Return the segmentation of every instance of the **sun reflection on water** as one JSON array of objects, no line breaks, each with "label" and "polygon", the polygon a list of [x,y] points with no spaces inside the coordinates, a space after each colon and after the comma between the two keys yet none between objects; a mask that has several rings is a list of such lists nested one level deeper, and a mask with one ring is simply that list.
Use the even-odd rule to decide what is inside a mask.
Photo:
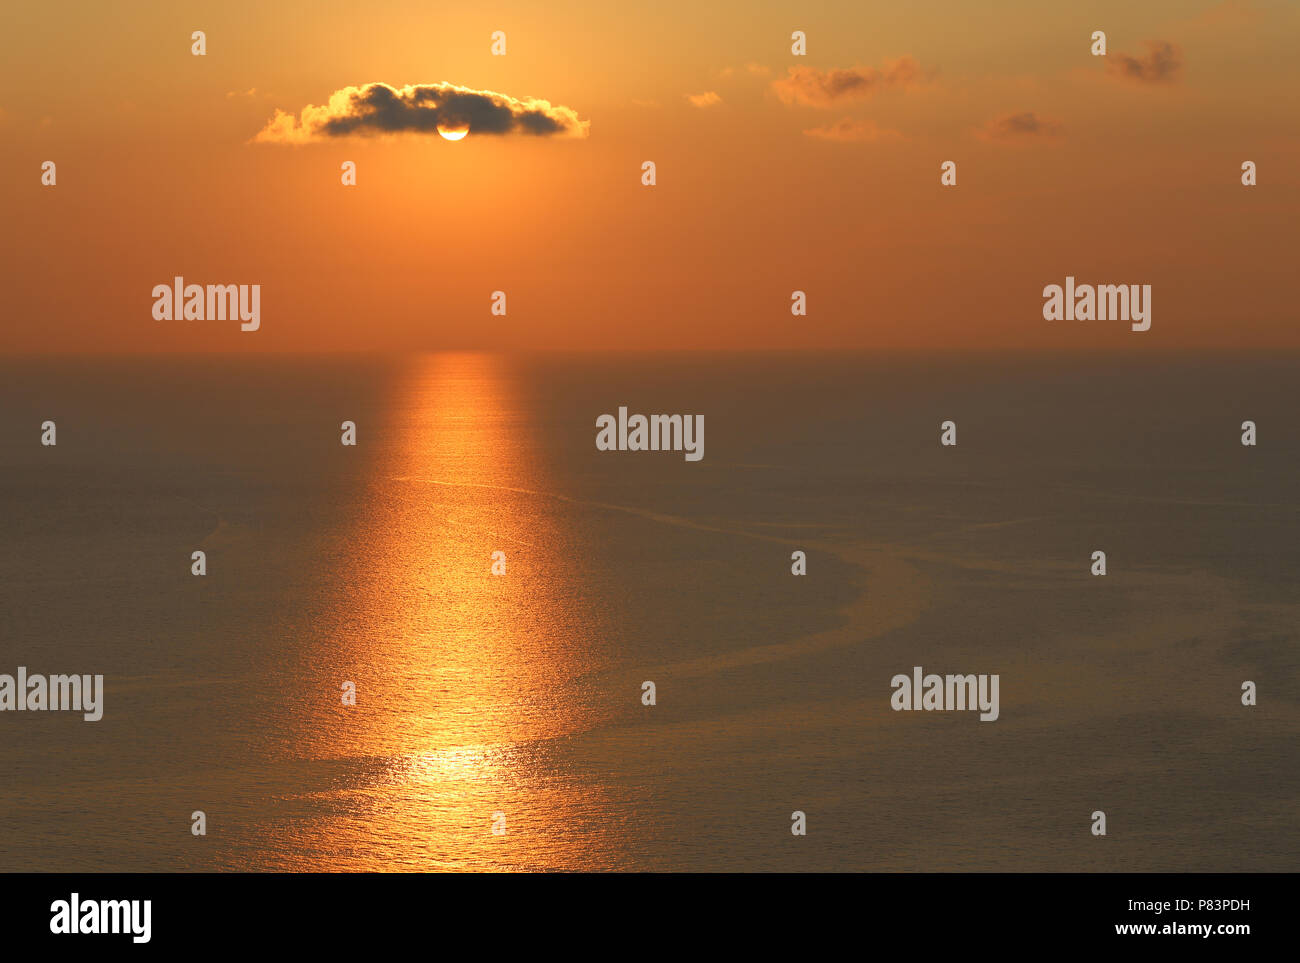
[{"label": "sun reflection on water", "polygon": [[[332,761],[339,771],[294,842],[299,868],[373,869],[512,868],[581,868],[599,863],[600,834],[570,835],[575,821],[602,805],[600,789],[572,775],[554,741],[586,725],[582,700],[565,697],[564,684],[584,674],[577,647],[548,641],[576,619],[569,602],[562,611],[548,593],[545,572],[563,564],[547,533],[549,502],[505,487],[545,488],[544,470],[529,451],[506,360],[476,354],[442,354],[419,360],[397,405],[394,454],[355,535],[356,577],[351,597],[341,600],[327,662],[357,684],[357,707],[335,710],[324,727],[303,736],[309,758]],[[507,575],[491,575],[492,551],[507,554]],[[506,835],[490,832],[497,811],[506,814]]]}]

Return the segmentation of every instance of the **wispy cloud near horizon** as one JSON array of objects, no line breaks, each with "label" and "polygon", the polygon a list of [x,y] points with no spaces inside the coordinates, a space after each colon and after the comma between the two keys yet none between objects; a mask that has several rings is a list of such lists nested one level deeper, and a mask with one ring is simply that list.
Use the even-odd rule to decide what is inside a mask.
[{"label": "wispy cloud near horizon", "polygon": [[900,142],[906,140],[903,134],[897,130],[878,127],[872,120],[844,118],[835,123],[804,130],[804,135],[823,140],[847,143],[873,143]]},{"label": "wispy cloud near horizon", "polygon": [[842,102],[866,98],[884,88],[905,88],[921,82],[923,78],[921,67],[913,57],[905,56],[892,60],[886,60],[881,68],[859,66],[823,71],[810,67],[790,67],[786,77],[774,80],[770,86],[783,103],[827,109]]}]

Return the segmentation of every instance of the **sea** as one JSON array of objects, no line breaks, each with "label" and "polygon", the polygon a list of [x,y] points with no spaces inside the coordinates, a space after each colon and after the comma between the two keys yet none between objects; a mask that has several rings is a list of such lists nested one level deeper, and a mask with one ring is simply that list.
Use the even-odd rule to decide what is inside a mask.
[{"label": "sea", "polygon": [[[464,352],[394,356],[30,358],[0,360],[0,673],[103,674],[103,719],[65,711],[0,711],[0,871],[1294,871],[1300,868],[1300,354],[488,354]],[[704,416],[704,451],[598,451],[596,420],[619,411]],[[891,679],[922,672],[998,675],[997,721],[967,710],[895,710]]]}]

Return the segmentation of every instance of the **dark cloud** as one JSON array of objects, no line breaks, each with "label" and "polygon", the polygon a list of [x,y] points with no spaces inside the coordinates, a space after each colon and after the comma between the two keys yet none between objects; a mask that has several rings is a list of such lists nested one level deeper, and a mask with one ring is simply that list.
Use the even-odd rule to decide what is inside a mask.
[{"label": "dark cloud", "polygon": [[300,144],[353,135],[413,133],[435,133],[439,127],[461,129],[467,126],[472,134],[500,134],[517,133],[539,136],[586,137],[590,122],[580,120],[574,110],[532,98],[520,100],[497,92],[474,90],[446,83],[397,87],[373,82],[360,87],[346,87],[332,94],[326,106],[307,105],[297,118],[280,109],[255,138],[255,142]]},{"label": "dark cloud", "polygon": [[1062,126],[1059,122],[1040,117],[1031,110],[1004,114],[990,120],[979,131],[980,136],[987,140],[1004,141],[1013,141],[1056,136],[1060,134]]},{"label": "dark cloud", "polygon": [[1163,83],[1172,82],[1180,72],[1182,65],[1182,57],[1181,50],[1171,42],[1147,41],[1148,54],[1144,59],[1121,53],[1107,56],[1107,69],[1112,76],[1138,83]]}]

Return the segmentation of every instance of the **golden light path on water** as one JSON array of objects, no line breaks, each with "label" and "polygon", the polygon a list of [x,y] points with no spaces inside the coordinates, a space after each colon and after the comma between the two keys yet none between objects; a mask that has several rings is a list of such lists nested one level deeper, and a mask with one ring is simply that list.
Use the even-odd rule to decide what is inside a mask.
[{"label": "golden light path on water", "polygon": [[[332,815],[296,829],[296,868],[375,870],[583,868],[602,864],[603,831],[582,832],[582,826],[607,825],[601,791],[568,773],[554,740],[586,727],[591,713],[580,686],[590,667],[583,662],[582,640],[591,629],[571,602],[559,602],[552,594],[564,571],[561,527],[546,499],[477,485],[545,487],[541,465],[530,461],[505,361],[480,354],[441,354],[416,361],[399,401],[397,455],[370,487],[367,512],[351,542],[356,580],[353,596],[340,601],[336,626],[319,684],[338,689],[338,678],[356,681],[357,707],[339,707],[318,731],[303,734],[307,757],[340,763],[343,786],[324,790],[317,803]],[[507,574],[491,575],[492,552],[506,552]],[[505,835],[492,833],[495,812],[505,815]],[[418,479],[435,479],[447,484],[418,484]]]}]

